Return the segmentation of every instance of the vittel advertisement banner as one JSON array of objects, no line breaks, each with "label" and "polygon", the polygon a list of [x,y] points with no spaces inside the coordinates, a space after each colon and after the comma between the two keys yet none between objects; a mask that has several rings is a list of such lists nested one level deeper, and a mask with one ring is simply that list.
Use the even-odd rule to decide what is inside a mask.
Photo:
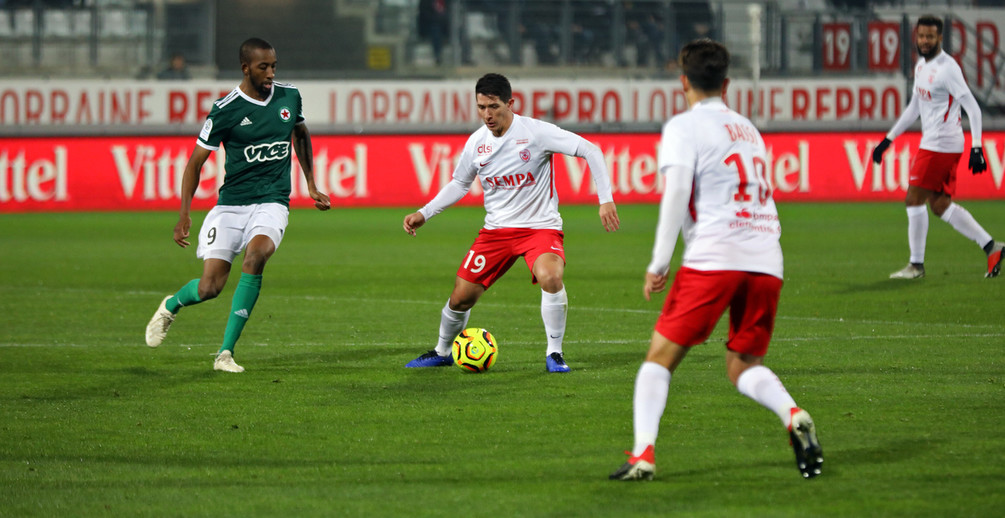
[{"label": "vittel advertisement banner", "polygon": [[[184,168],[195,142],[194,137],[81,137],[77,138],[8,138],[0,141],[0,212],[118,210],[177,210]],[[319,188],[331,196],[334,207],[395,206],[418,208],[431,199],[450,178],[467,135],[385,136],[313,136],[315,175]],[[910,163],[920,139],[919,133],[908,133],[895,140],[881,166],[871,162],[871,151],[883,135],[868,133],[831,133],[809,134],[779,133],[763,135],[769,152],[766,174],[773,186],[775,199],[781,202],[818,201],[902,201],[907,186]],[[617,203],[656,203],[664,187],[657,170],[658,134],[586,134],[587,138],[603,150],[610,173]],[[1005,132],[986,132],[982,138],[989,170],[980,175],[971,175],[964,156],[959,165],[956,199],[1005,199]],[[562,204],[597,204],[594,186],[584,160],[557,154],[553,159],[555,181]],[[193,205],[197,210],[212,207],[225,176],[223,150],[214,152],[203,168]],[[311,207],[298,163],[294,159],[291,174],[292,207]],[[481,204],[481,186],[476,182],[462,204]]]}]

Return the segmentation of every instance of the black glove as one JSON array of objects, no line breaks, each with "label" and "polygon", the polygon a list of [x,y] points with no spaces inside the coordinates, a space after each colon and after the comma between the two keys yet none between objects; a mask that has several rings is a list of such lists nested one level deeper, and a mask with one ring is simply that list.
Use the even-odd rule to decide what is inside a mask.
[{"label": "black glove", "polygon": [[885,152],[892,142],[889,138],[885,138],[874,148],[872,156],[872,160],[879,165],[882,161],[882,157]]},{"label": "black glove", "polygon": [[973,174],[980,174],[987,169],[986,161],[981,147],[972,147],[969,160],[968,168],[971,169]]}]

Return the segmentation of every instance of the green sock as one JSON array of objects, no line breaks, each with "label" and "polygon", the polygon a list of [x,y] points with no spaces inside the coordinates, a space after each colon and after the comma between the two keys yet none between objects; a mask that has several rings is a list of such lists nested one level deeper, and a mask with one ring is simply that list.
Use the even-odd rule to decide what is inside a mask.
[{"label": "green sock", "polygon": [[228,350],[233,352],[235,344],[240,336],[260,293],[262,280],[262,275],[257,275],[242,273],[240,279],[233,296],[231,311],[225,331],[223,344],[218,352]]},{"label": "green sock", "polygon": [[198,294],[199,279],[193,279],[185,285],[173,296],[166,301],[165,306],[169,311],[175,314],[179,311],[181,307],[197,304],[202,302]]}]

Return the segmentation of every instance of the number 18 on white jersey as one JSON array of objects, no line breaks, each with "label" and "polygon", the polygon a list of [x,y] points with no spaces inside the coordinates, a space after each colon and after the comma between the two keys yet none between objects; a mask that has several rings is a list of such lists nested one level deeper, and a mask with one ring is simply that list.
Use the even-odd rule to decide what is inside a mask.
[{"label": "number 18 on white jersey", "polygon": [[682,230],[685,246],[683,265],[698,270],[727,270],[757,272],[782,277],[783,263],[779,241],[781,229],[767,173],[767,153],[761,135],[748,119],[729,109],[720,99],[710,98],[698,103],[690,110],[674,117],[664,125],[660,147],[659,168],[661,173],[684,170],[693,172],[692,195]]}]

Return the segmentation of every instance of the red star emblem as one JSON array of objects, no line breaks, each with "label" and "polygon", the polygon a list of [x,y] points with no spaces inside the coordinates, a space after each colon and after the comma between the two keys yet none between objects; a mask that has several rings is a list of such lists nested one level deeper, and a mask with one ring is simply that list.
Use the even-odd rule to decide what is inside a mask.
[{"label": "red star emblem", "polygon": [[290,113],[288,110],[284,109],[281,112],[281,116],[284,120],[289,118],[290,117]]}]

